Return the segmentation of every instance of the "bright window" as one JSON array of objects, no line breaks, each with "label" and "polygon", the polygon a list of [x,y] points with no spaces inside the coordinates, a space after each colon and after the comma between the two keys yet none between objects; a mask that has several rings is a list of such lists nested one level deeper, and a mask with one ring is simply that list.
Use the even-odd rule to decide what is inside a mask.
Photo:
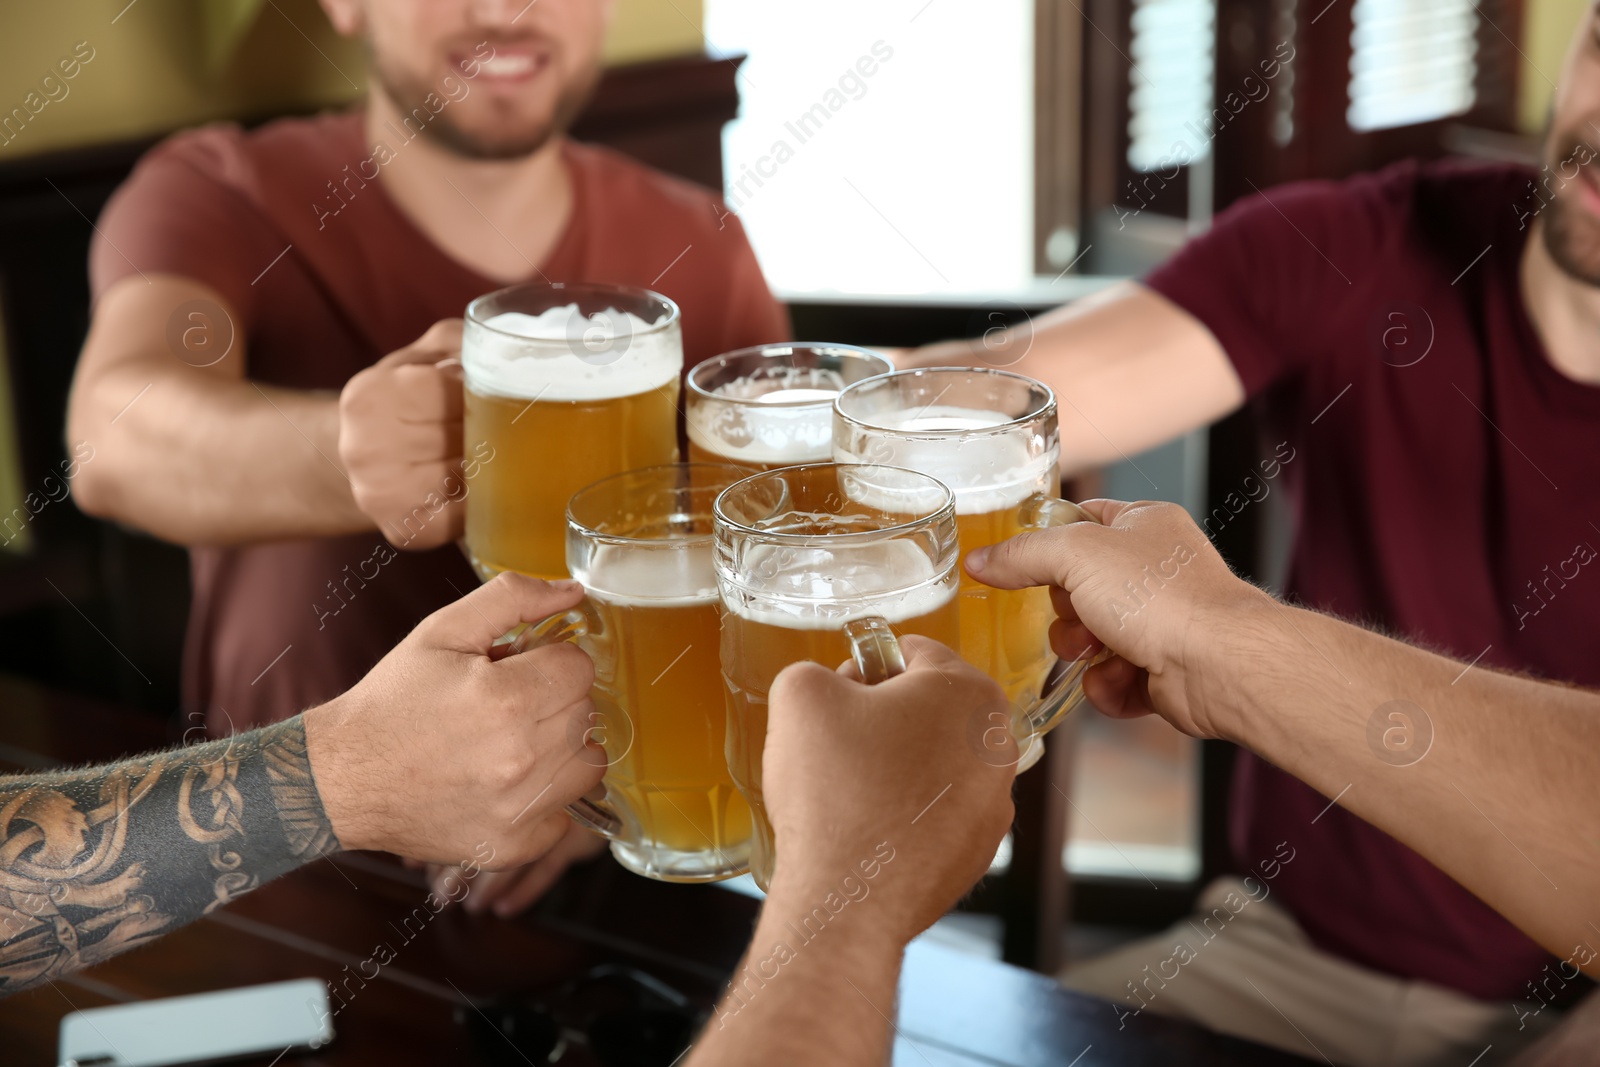
[{"label": "bright window", "polygon": [[1130,80],[1129,165],[1139,171],[1166,170],[1174,161],[1188,163],[1209,156],[1214,69],[1213,46],[1215,14],[1215,0],[1136,0],[1130,23],[1132,32]]},{"label": "bright window", "polygon": [[742,114],[724,133],[726,196],[747,229],[770,282],[779,292],[907,293],[1004,289],[1032,278],[1032,4],[1029,0],[979,5],[959,0],[897,0],[891,3],[818,0],[799,6],[752,0],[705,0],[707,46],[718,54],[748,54],[739,79]]},{"label": "bright window", "polygon": [[1475,0],[1358,0],[1354,7],[1350,70],[1348,122],[1353,130],[1368,131],[1428,122],[1468,111],[1475,101],[1477,7]]}]

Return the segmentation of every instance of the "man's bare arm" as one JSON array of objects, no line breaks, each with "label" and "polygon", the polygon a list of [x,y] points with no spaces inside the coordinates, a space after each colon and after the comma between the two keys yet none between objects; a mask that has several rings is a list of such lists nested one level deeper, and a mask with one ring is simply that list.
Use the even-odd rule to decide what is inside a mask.
[{"label": "man's bare arm", "polygon": [[305,863],[340,848],[379,849],[418,859],[459,865],[428,903],[435,912],[468,892],[460,883],[478,872],[521,866],[544,854],[572,824],[563,809],[596,786],[605,768],[575,725],[591,714],[592,663],[577,647],[564,643],[505,656],[495,642],[510,629],[574,607],[583,598],[582,586],[503,574],[428,617],[350,691],[293,719],[228,739],[74,771],[0,778],[0,996],[44,982],[158,937]]},{"label": "man's bare arm", "polygon": [[892,935],[881,916],[841,916],[847,919],[865,918],[846,929],[827,929],[825,943],[802,944],[795,935],[829,893],[838,889],[818,879],[809,893],[802,888],[776,887],[765,903],[748,951],[735,973],[734,982],[685,1067],[718,1067],[753,1063],[824,1063],[841,1067],[872,1067],[887,1062],[904,942]]},{"label": "man's bare arm", "polygon": [[338,395],[260,386],[245,379],[245,342],[236,317],[217,293],[194,279],[155,274],[148,281],[133,276],[112,286],[99,301],[78,367],[68,413],[68,439],[92,444],[94,460],[81,466],[73,485],[77,502],[86,512],[132,525],[179,544],[220,544],[341,534],[374,528],[357,506],[340,460]]},{"label": "man's bare arm", "polygon": [[1244,388],[1221,346],[1204,325],[1169,300],[1137,283],[1126,281],[1001,334],[929,346],[898,356],[900,367],[955,365],[990,366],[1031,376],[1048,384],[1058,397],[1063,472],[1069,474],[1115,462],[1203,426],[1237,409],[1244,401]]},{"label": "man's bare arm", "polygon": [[311,771],[302,719],[298,717],[238,737],[128,760],[107,767],[0,779],[0,997],[91,965],[191,921],[291,869],[339,849]]},{"label": "man's bare arm", "polygon": [[797,1063],[863,1067],[886,1063],[902,955],[907,942],[938,919],[984,872],[1013,815],[1009,792],[1017,756],[1008,734],[995,749],[980,751],[971,744],[972,724],[993,722],[1006,697],[994,682],[935,641],[902,637],[909,667],[904,674],[874,687],[858,684],[853,664],[836,673],[816,664],[793,664],[778,676],[770,692],[768,730],[763,757],[766,803],[780,847],[772,885],[748,953],[685,1067]]},{"label": "man's bare arm", "polygon": [[1235,741],[1292,774],[1420,853],[1554,953],[1600,975],[1600,958],[1573,949],[1592,940],[1600,883],[1600,694],[1464,664],[1314,612],[1287,606],[1234,577],[1192,520],[1178,505],[1088,501],[1084,505],[1103,521],[1021,536],[965,561],[975,578],[1006,588],[1049,583],[1060,620],[1051,627],[1052,644],[1062,656],[1075,657],[1091,640],[1102,640],[1117,655],[1085,676],[1086,692],[1101,711],[1123,717],[1156,712],[1187,734]]},{"label": "man's bare arm", "polygon": [[[1224,736],[1243,744],[1422,854],[1553,953],[1567,959],[1578,945],[1594,943],[1595,906],[1600,893],[1600,694],[1460,663],[1318,613],[1265,601],[1255,610],[1235,617],[1210,643],[1205,676]],[[1573,963],[1598,976],[1600,963],[1590,952]]]}]

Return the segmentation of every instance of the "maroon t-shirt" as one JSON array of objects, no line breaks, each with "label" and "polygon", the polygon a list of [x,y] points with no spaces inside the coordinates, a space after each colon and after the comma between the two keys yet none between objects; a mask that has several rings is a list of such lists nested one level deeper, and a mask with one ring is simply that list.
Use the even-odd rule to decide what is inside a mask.
[{"label": "maroon t-shirt", "polygon": [[[1518,285],[1530,173],[1508,165],[1402,164],[1371,176],[1288,186],[1237,204],[1146,282],[1195,316],[1216,335],[1278,440],[1295,449],[1281,476],[1295,503],[1296,530],[1287,594],[1295,600],[1478,663],[1579,684],[1600,685],[1600,566],[1593,563],[1600,530],[1600,389],[1571,380],[1552,365],[1525,311]],[[1485,999],[1520,997],[1550,957],[1505,920],[1417,854],[1338,806],[1324,812],[1329,800],[1266,762],[1241,752],[1235,775],[1232,845],[1242,870],[1262,863],[1286,840],[1297,852],[1273,887],[1319,946],[1396,976],[1424,979]],[[1534,869],[1508,844],[1482,862]]]},{"label": "maroon t-shirt", "polygon": [[[353,374],[418,338],[435,320],[463,315],[468,300],[503,286],[443,253],[387,197],[359,112],[275,122],[251,133],[220,124],[176,136],[149,152],[105,209],[89,257],[94,295],[137,270],[187,276],[211,286],[228,302],[246,341],[249,379],[290,388],[338,391]],[[191,550],[194,589],[184,666],[185,710],[204,713],[214,733],[284,718],[347,689],[424,616],[478,583],[457,547],[395,554],[375,531],[359,535]],[[564,158],[573,180],[574,200],[566,228],[539,268],[549,280],[606,282],[651,288],[675,300],[681,308],[686,366],[729,349],[789,339],[788,315],[769,292],[741,226],[709,191],[669,177],[603,148],[569,143]],[[406,145],[389,136],[388,145],[402,166]]]}]

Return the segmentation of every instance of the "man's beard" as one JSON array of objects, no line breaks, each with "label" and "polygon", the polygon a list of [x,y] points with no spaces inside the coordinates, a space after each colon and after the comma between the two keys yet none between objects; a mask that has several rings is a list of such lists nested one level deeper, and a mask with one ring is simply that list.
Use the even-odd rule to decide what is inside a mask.
[{"label": "man's beard", "polygon": [[[452,101],[433,86],[393,75],[369,50],[369,67],[403,119],[419,111],[430,118],[421,129],[434,143],[463,158],[477,160],[507,160],[525,158],[547,145],[552,139],[565,133],[587,104],[599,80],[600,71],[596,68],[586,72],[583,77],[563,85],[553,115],[549,121],[506,137],[502,128],[493,139],[465,131],[453,121],[451,111]],[[445,104],[435,115],[423,102],[430,93]],[[460,81],[470,89],[471,79],[461,76]]]},{"label": "man's beard", "polygon": [[1586,161],[1578,164],[1581,169],[1600,166],[1600,157],[1585,143],[1573,139],[1555,162],[1546,162],[1545,173],[1555,175],[1553,194],[1542,212],[1543,240],[1547,253],[1563,273],[1586,284],[1600,286],[1600,222],[1582,207],[1571,201],[1579,192],[1569,187],[1587,179],[1580,172],[1567,179],[1562,171],[1583,157]]}]

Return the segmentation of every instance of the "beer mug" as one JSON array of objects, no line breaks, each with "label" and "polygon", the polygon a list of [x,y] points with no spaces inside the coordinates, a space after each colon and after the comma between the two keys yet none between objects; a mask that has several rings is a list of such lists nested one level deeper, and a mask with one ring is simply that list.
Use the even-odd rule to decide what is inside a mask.
[{"label": "beer mug", "polygon": [[715,567],[724,607],[720,662],[727,689],[727,761],[734,781],[749,802],[754,821],[750,871],[764,889],[773,875],[776,842],[763,804],[762,757],[766,735],[768,693],[777,674],[788,664],[808,660],[833,668],[853,657],[865,681],[874,684],[904,669],[895,635],[909,633],[931,637],[955,648],[960,636],[957,600],[957,535],[952,494],[934,478],[893,467],[822,464],[789,467],[755,475],[730,486],[715,503]]},{"label": "beer mug", "polygon": [[718,494],[750,472],[731,465],[670,464],[631,471],[599,481],[575,493],[567,509],[567,568],[586,590],[584,607],[538,623],[516,641],[523,648],[573,638],[595,663],[592,719],[574,745],[597,740],[605,751],[604,800],[583,800],[568,810],[580,822],[611,839],[611,851],[626,868],[657,880],[687,882],[720,881],[747,869],[751,832],[750,808],[730,777],[725,752],[726,707],[719,665],[720,598],[713,563],[713,503]]},{"label": "beer mug", "polygon": [[648,291],[617,286],[557,283],[514,286],[474,299],[466,310],[461,358],[464,372],[464,456],[479,463],[467,506],[465,542],[472,564],[484,580],[505,569],[548,579],[566,577],[563,516],[572,493],[599,479],[637,467],[674,462],[677,457],[676,408],[683,357],[678,307],[668,299]]},{"label": "beer mug", "polygon": [[[930,474],[948,485],[954,494],[961,554],[1002,541],[1020,532],[1091,519],[1078,506],[1057,497],[1059,449],[1056,401],[1050,389],[1038,381],[1006,371],[969,368],[935,368],[892,373],[842,390],[835,403],[834,456],[840,462],[891,464]],[[1032,766],[1043,752],[1040,739],[1083,700],[1081,677],[1089,661],[1072,662],[1043,696],[1043,685],[1057,661],[1047,635],[1054,616],[1048,589],[997,590],[961,572],[961,655],[1001,684],[1012,704],[1012,731],[1019,744],[1019,770]]]},{"label": "beer mug", "polygon": [[767,469],[803,463],[827,462],[831,455],[833,399],[842,388],[854,382],[893,370],[885,356],[855,346],[826,344],[776,344],[734,351],[697,364],[687,376],[686,413],[690,459],[699,462],[734,462]]}]

